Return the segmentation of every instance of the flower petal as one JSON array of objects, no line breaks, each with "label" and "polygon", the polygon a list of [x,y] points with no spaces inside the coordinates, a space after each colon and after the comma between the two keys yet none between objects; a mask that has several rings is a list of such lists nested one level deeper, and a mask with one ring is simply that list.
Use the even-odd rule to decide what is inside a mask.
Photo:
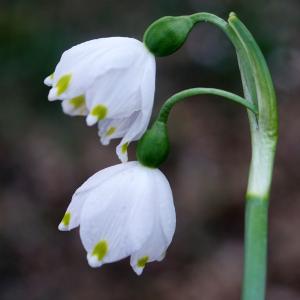
[{"label": "flower petal", "polygon": [[[141,104],[138,97],[139,81],[138,83],[139,74],[137,69],[132,67],[127,70],[120,70],[118,69],[110,71],[96,79],[94,83],[87,91],[86,98],[87,96],[87,105],[91,116],[95,116],[92,111],[100,105],[107,107],[107,113],[105,117],[110,118],[120,118],[129,117],[133,112],[141,109]],[[96,118],[95,124],[99,120],[105,119],[103,118]]]},{"label": "flower petal", "polygon": [[70,99],[64,100],[62,102],[62,108],[64,112],[65,113],[72,116],[84,116],[88,114],[88,111],[86,107],[84,95],[80,95],[78,96]]},{"label": "flower petal", "polygon": [[135,197],[138,201],[133,202],[129,217],[128,232],[128,239],[132,245],[132,249],[136,250],[141,248],[143,244],[147,241],[151,234],[155,225],[154,222],[156,218],[157,211],[155,205],[155,197],[157,197],[156,190],[156,182],[153,180],[155,176],[156,170],[143,166],[139,162],[135,168],[136,175],[135,181],[131,180],[132,189],[135,189]]},{"label": "flower petal", "polygon": [[155,198],[158,208],[160,220],[159,221],[166,240],[169,245],[172,240],[175,231],[176,223],[176,215],[173,198],[172,191],[169,183],[165,175],[157,168],[157,173],[154,179],[157,193],[157,197]]},{"label": "flower petal", "polygon": [[[143,76],[140,88],[140,96],[142,100],[141,111],[139,115],[129,129],[117,147],[116,152],[120,160],[123,162],[128,160],[127,152],[127,148],[130,142],[139,139],[143,135],[146,130],[150,120],[153,105],[155,89],[155,59],[151,56],[149,56],[145,70]],[[125,151],[124,145],[128,145],[127,146]]]},{"label": "flower petal", "polygon": [[[82,242],[88,254],[88,261],[91,266],[99,266],[105,263],[116,261],[128,256],[141,247],[146,240],[148,239],[153,227],[153,214],[151,201],[145,195],[149,195],[153,201],[151,193],[148,192],[154,188],[148,188],[148,174],[140,164],[136,162],[122,172],[117,174],[105,182],[96,192],[90,193],[82,211],[80,230],[80,234]],[[105,241],[108,246],[108,250],[105,256],[95,261],[95,249],[100,241]]]},{"label": "flower petal", "polygon": [[164,257],[167,249],[173,237],[176,224],[176,218],[171,189],[167,180],[163,173],[157,169],[152,171],[156,173],[151,176],[155,187],[156,194],[153,199],[156,213],[153,230],[150,237],[142,246],[142,247],[131,255],[131,265],[136,274],[141,275],[146,263],[154,261],[161,261]]},{"label": "flower petal", "polygon": [[[166,241],[162,232],[162,230],[159,226],[159,224],[155,222],[155,226],[152,233],[150,237],[138,251],[134,252],[131,256],[130,263],[133,269],[137,275],[141,275],[146,263],[151,262],[156,260],[160,262],[163,255],[164,255],[169,245]],[[141,261],[145,262],[142,265]]]},{"label": "flower petal", "polygon": [[[142,43],[138,41],[130,38],[112,37],[114,38],[102,38],[89,41],[75,46],[64,52],[59,62],[56,67],[53,77],[53,88],[49,96],[49,100],[63,100],[73,98],[86,92],[97,77],[111,69],[126,67],[131,63],[128,59],[119,58],[120,52],[124,52],[122,48],[130,48],[128,51],[133,47],[137,48],[137,45]],[[66,89],[60,93],[57,88],[58,82],[67,74],[71,74],[72,80]]]},{"label": "flower petal", "polygon": [[44,81],[44,84],[48,86],[52,86],[53,84],[54,74],[50,74],[52,75],[47,76]]},{"label": "flower petal", "polygon": [[90,192],[91,192],[102,184],[112,176],[122,171],[126,168],[132,164],[132,162],[125,164],[119,164],[102,170],[98,172],[91,177],[80,186],[75,192],[70,203],[62,220],[58,227],[62,231],[67,231],[71,230],[79,225],[82,208]]},{"label": "flower petal", "polygon": [[85,89],[89,90],[95,82],[97,78],[114,70],[123,70],[130,67],[132,63],[136,56],[136,51],[135,47],[141,43],[135,39],[127,38],[118,38],[111,38],[101,39],[101,51],[98,50],[86,57],[86,63],[83,62],[81,67],[77,69],[81,73],[83,73],[78,82],[75,81],[74,84],[83,86],[82,81],[84,76],[90,77],[87,83],[87,88],[84,84]]},{"label": "flower petal", "polygon": [[101,139],[101,143],[104,145],[108,145],[111,139],[119,138],[123,137],[130,127],[131,125],[136,119],[139,113],[135,111],[132,115],[126,118],[116,119],[107,119],[99,122],[98,125],[98,135],[99,135]]}]

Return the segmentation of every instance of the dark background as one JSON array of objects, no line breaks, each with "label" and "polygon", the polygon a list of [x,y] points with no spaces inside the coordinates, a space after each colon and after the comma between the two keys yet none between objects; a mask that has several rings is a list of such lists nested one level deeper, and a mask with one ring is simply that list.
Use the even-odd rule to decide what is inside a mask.
[{"label": "dark background", "polygon": [[[280,119],[280,136],[271,197],[270,220],[269,267],[267,300],[300,300],[300,187],[299,99],[300,91],[300,0],[247,1],[218,0],[132,0],[112,1],[104,0],[16,1],[0,0],[0,160],[1,169],[0,212],[0,300],[41,300],[100,299],[109,300],[162,299],[166,300],[201,299],[208,300],[239,299],[241,283],[243,247],[243,220],[244,200],[250,156],[250,141],[247,117],[243,108],[214,97],[197,97],[177,106],[170,118],[171,155],[162,168],[173,189],[177,214],[177,230],[164,262],[149,264],[141,277],[137,277],[130,268],[128,260],[107,265],[100,269],[91,269],[86,262],[86,254],[81,244],[77,230],[67,233],[58,232],[57,227],[75,189],[87,178],[98,170],[119,162],[114,152],[116,141],[107,147],[99,145],[96,128],[87,128],[83,118],[72,118],[63,114],[59,103],[48,103],[47,98],[48,88],[43,85],[43,79],[52,72],[63,51],[76,44],[93,38],[113,36],[128,36],[140,39],[148,25],[156,19],[165,15],[178,15],[206,11],[215,13],[224,18],[233,10],[239,15],[257,39],[269,63],[278,95]],[[157,85],[154,116],[165,98],[182,89],[199,86],[219,87],[242,95],[240,78],[233,48],[222,33],[210,25],[201,24],[193,31],[184,47],[172,56],[157,60]],[[129,158],[135,159],[133,145]]]}]

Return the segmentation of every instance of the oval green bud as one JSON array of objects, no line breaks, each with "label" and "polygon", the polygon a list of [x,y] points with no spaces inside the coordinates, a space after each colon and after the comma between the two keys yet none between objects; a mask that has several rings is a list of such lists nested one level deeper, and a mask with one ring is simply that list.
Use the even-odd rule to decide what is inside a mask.
[{"label": "oval green bud", "polygon": [[162,56],[166,56],[171,54],[178,50],[184,43],[189,33],[193,27],[194,23],[189,16],[184,16],[174,17],[168,16],[157,20],[149,26],[144,35],[144,43],[151,53],[158,57]]},{"label": "oval green bud", "polygon": [[157,120],[150,129],[145,132],[145,133],[139,141],[137,147],[137,153],[136,151],[138,161],[143,165],[149,167],[156,168],[160,166],[166,159],[169,153],[169,142],[167,128],[166,124]]}]

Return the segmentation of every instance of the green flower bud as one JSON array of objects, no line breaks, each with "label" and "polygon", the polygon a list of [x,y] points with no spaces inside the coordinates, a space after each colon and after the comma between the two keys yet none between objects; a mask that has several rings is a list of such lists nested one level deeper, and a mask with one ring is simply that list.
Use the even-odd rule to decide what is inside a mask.
[{"label": "green flower bud", "polygon": [[145,132],[145,133],[139,141],[137,147],[137,158],[139,162],[145,166],[150,167],[156,168],[160,166],[166,159],[169,153],[169,142],[167,128],[166,124],[157,120],[150,129]]},{"label": "green flower bud", "polygon": [[151,53],[158,57],[162,56],[166,56],[171,54],[178,50],[184,43],[189,33],[193,27],[194,23],[189,16],[184,16],[174,17],[168,16],[160,19],[151,24],[146,31],[144,35],[144,43]]}]

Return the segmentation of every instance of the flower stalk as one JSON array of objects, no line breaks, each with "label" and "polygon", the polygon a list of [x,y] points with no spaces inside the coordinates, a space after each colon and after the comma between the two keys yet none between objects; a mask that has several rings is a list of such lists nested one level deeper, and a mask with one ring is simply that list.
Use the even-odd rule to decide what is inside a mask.
[{"label": "flower stalk", "polygon": [[240,70],[242,75],[244,92],[246,98],[256,99],[259,112],[258,125],[250,115],[249,117],[252,143],[252,155],[246,200],[245,239],[245,257],[244,268],[243,291],[242,300],[248,300],[254,299],[261,300],[265,299],[265,295],[267,256],[267,240],[268,218],[269,194],[272,179],[274,158],[278,136],[278,119],[276,98],[272,81],[266,62],[259,48],[251,34],[234,13],[229,16],[229,25],[235,35],[234,40],[238,55]]},{"label": "flower stalk", "polygon": [[167,128],[167,122],[171,110],[177,103],[193,96],[206,94],[207,95],[211,95],[220,96],[227,100],[240,104],[255,114],[257,114],[258,110],[254,104],[235,94],[223,90],[211,88],[193,88],[184,90],[172,96],[166,100],[162,107],[156,120],[150,129],[146,131],[142,138],[139,140],[137,148],[137,159],[144,165],[150,167],[158,167],[167,159],[169,152],[169,142]]},{"label": "flower stalk", "polygon": [[258,112],[256,105],[241,97],[233,93],[218,89],[212,88],[193,88],[184,90],[172,96],[166,100],[161,109],[158,116],[157,120],[162,122],[167,123],[168,117],[170,112],[174,105],[186,99],[187,98],[199,95],[213,95],[222,97],[227,100],[240,104],[251,111],[255,114],[259,113]]}]

